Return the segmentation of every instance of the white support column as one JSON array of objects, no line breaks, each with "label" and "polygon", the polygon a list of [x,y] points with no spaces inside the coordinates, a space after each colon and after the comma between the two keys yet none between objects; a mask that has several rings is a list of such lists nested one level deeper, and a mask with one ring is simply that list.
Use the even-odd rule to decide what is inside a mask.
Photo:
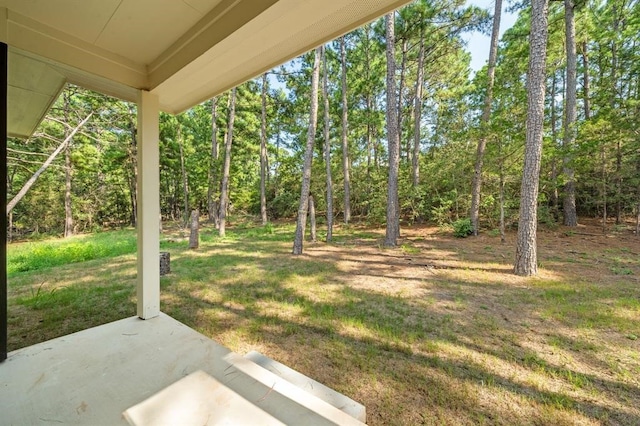
[{"label": "white support column", "polygon": [[160,213],[159,198],[159,103],[158,96],[144,90],[139,92],[138,105],[138,130],[137,153],[138,170],[137,181],[138,191],[137,214],[137,315],[143,319],[148,319],[158,316],[160,311],[159,240],[159,217]]}]

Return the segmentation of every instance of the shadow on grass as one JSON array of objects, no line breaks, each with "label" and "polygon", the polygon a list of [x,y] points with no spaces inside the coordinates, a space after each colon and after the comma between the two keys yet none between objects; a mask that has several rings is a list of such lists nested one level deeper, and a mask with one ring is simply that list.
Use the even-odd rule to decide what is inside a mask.
[{"label": "shadow on grass", "polygon": [[[383,276],[427,289],[426,296],[386,294],[382,290],[355,288],[335,261],[349,259],[358,248],[345,246],[342,253],[327,252],[327,256],[290,256],[290,232],[255,231],[247,227],[223,241],[210,233],[199,251],[187,251],[184,244],[172,243],[172,274],[162,278],[162,311],[226,345],[267,347],[267,354],[367,405],[370,424],[490,423],[495,424],[569,424],[580,419],[616,424],[640,424],[637,407],[640,402],[640,390],[635,379],[615,380],[611,374],[591,374],[557,363],[527,346],[528,335],[535,329],[534,334],[569,349],[572,355],[595,371],[612,370],[596,353],[597,349],[559,332],[555,327],[560,323],[570,328],[590,321],[616,327],[615,312],[598,313],[597,308],[621,297],[629,297],[629,288],[587,293],[567,286],[572,278],[557,271],[560,282],[534,282],[526,289],[496,281],[453,278],[442,273],[466,268],[451,268],[419,278],[383,273],[391,268],[419,267],[437,261],[420,254],[397,255],[395,251],[381,250],[376,254],[385,260],[364,261],[361,269],[373,279]],[[53,288],[23,283],[25,289],[12,300],[15,322],[27,311],[63,334],[135,314],[134,280],[135,274],[133,259],[120,264],[115,259],[108,262],[97,260],[59,271],[66,284]],[[473,271],[503,274],[508,271],[488,265],[489,261],[473,261],[488,264]],[[30,275],[35,281],[48,279],[46,273]],[[449,258],[454,263],[458,255],[452,251]],[[574,311],[581,302],[588,309]],[[321,244],[312,249],[321,253]],[[38,323],[26,333],[37,330]]]},{"label": "shadow on grass", "polygon": [[[276,254],[257,256],[218,253],[214,255],[231,273],[205,284],[206,288],[215,287],[216,297],[208,300],[178,277],[167,286],[166,291],[176,298],[166,305],[168,314],[176,307],[175,317],[191,326],[205,330],[213,336],[234,332],[253,342],[269,342],[289,353],[295,351],[293,367],[312,377],[323,376],[326,384],[346,393],[353,387],[368,387],[372,376],[387,385],[389,399],[361,401],[370,407],[375,406],[373,423],[415,422],[438,406],[447,412],[452,410],[472,421],[486,421],[494,423],[535,422],[566,423],[571,416],[579,415],[619,424],[638,424],[640,419],[637,414],[577,395],[574,391],[584,388],[600,392],[621,407],[629,406],[630,401],[640,401],[640,389],[635,386],[553,364],[521,344],[513,330],[503,331],[499,323],[489,335],[493,342],[502,342],[502,346],[476,344],[466,334],[486,335],[486,331],[474,328],[461,319],[463,311],[483,312],[484,301],[465,294],[461,311],[435,309],[428,302],[352,288],[341,277],[333,262],[314,258],[284,256],[280,247]],[[476,353],[502,360],[518,369],[549,380],[564,382],[563,390],[553,391],[522,379],[515,379],[462,356],[439,355],[441,343],[459,347],[468,353]],[[549,412],[534,413],[532,418],[519,416],[516,409],[506,409],[502,414],[494,407],[481,405],[473,389],[484,386],[499,394],[505,392],[534,405],[533,411],[545,406]],[[505,298],[517,300],[522,289],[491,283],[466,281],[452,284],[459,288],[499,290]],[[548,300],[549,290],[535,289],[535,303],[516,306],[520,318],[538,318],[537,309]],[[320,300],[327,295],[310,292],[304,285],[290,285],[301,277],[318,278],[311,286],[338,286],[327,302]],[[233,273],[248,263],[256,263],[255,268],[265,274],[255,279],[244,280]],[[324,362],[304,360],[307,349],[311,355],[321,353]],[[596,357],[586,357],[582,359],[596,368],[603,368]],[[246,250],[247,242],[227,245],[232,250]],[[334,369],[339,372],[331,374],[318,369]],[[194,311],[186,312],[184,306],[196,307]],[[410,402],[417,394],[420,402]],[[551,294],[552,299],[561,298],[559,294]],[[206,318],[207,324],[200,323],[200,318]]]}]

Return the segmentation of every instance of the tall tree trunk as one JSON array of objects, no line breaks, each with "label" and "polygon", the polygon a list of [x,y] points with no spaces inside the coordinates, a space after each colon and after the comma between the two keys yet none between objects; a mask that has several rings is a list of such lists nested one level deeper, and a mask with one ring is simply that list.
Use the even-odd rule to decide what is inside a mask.
[{"label": "tall tree trunk", "polygon": [[[611,97],[610,99],[612,111],[617,111],[618,103],[618,95],[617,91],[618,85],[617,77],[618,73],[618,48],[617,41],[620,36],[620,22],[622,19],[622,11],[618,9],[618,2],[612,1],[613,29],[614,36],[611,40]],[[619,224],[621,220],[621,178],[621,149],[620,138],[618,134],[616,145],[616,174],[615,178],[616,184],[615,210],[616,220],[616,224]]]},{"label": "tall tree trunk", "polygon": [[582,41],[582,50],[583,72],[583,94],[584,112],[584,116],[585,120],[589,120],[591,115],[590,98],[590,86],[589,69],[588,46],[586,41]]},{"label": "tall tree trunk", "polygon": [[328,73],[325,49],[322,46],[323,80],[323,84],[322,88],[324,105],[324,157],[326,169],[326,189],[327,221],[327,229],[326,242],[332,242],[333,220],[333,188],[331,162],[330,131],[330,118],[329,109],[330,105],[329,101],[328,84]]},{"label": "tall tree trunk", "polygon": [[419,165],[421,134],[421,123],[422,101],[424,73],[424,57],[425,53],[424,42],[424,31],[421,26],[420,33],[420,37],[418,57],[418,66],[416,80],[414,111],[414,140],[412,162],[412,184],[414,188],[418,186],[420,176]]},{"label": "tall tree trunk", "polygon": [[41,166],[27,181],[20,190],[7,205],[6,210],[7,215],[12,211],[15,206],[26,194],[36,181],[41,174],[47,169],[57,156],[65,147],[82,126],[86,123],[93,114],[91,112],[87,117],[78,124],[65,139],[44,162]]},{"label": "tall tree trunk", "polygon": [[491,112],[491,107],[493,96],[493,90],[495,75],[500,24],[502,4],[502,0],[495,0],[492,35],[490,43],[490,50],[488,66],[488,77],[487,90],[484,101],[483,111],[481,119],[481,134],[478,141],[472,186],[471,215],[471,223],[473,235],[477,236],[479,231],[479,217],[482,177],[483,160],[486,147],[488,128]]},{"label": "tall tree trunk", "polygon": [[565,43],[567,60],[566,77],[565,113],[563,145],[564,154],[563,165],[563,172],[566,178],[563,197],[563,207],[564,225],[572,227],[577,226],[577,218],[575,194],[575,182],[573,164],[573,156],[572,151],[576,141],[577,93],[577,58],[575,36],[574,5],[574,0],[564,0],[565,14],[566,39]]},{"label": "tall tree trunk", "polygon": [[208,210],[208,221],[214,223],[217,229],[219,226],[219,208],[218,203],[219,197],[218,190],[220,186],[218,178],[218,163],[219,155],[217,135],[217,105],[218,97],[211,98],[211,112],[212,122],[211,127],[212,131],[211,142],[211,153],[209,162],[208,179],[207,204]]},{"label": "tall tree trunk", "polygon": [[502,150],[502,141],[499,141],[499,182],[500,190],[499,194],[500,214],[499,230],[500,230],[501,243],[506,243],[505,230],[505,184],[504,161],[504,156]]},{"label": "tall tree trunk", "polygon": [[267,122],[266,124],[267,116],[267,73],[264,73],[262,79],[261,108],[261,132],[260,155],[260,191],[261,213],[261,220],[263,226],[267,224],[268,220],[267,214],[266,197],[267,155]]},{"label": "tall tree trunk", "polygon": [[[558,136],[557,135],[556,104],[557,74],[554,70],[552,77],[551,93],[549,98],[551,102],[550,107],[550,121],[552,142],[554,147],[557,145]],[[552,162],[551,180],[553,185],[551,195],[551,207],[554,218],[557,222],[559,215],[558,174],[557,159],[554,155]]]},{"label": "tall tree trunk", "polygon": [[[616,146],[616,205],[615,203],[616,211],[616,225],[622,224],[622,213],[623,209],[622,204],[623,181],[622,160],[622,145],[620,139],[620,135],[618,135]],[[617,133],[620,133],[619,129]]]},{"label": "tall tree trunk", "polygon": [[386,232],[384,245],[390,247],[396,246],[400,233],[399,216],[400,216],[398,188],[400,144],[399,139],[398,128],[397,107],[396,103],[397,99],[395,75],[395,17],[393,12],[385,16],[386,40],[386,59],[387,65],[386,88],[387,110],[386,108],[388,149],[389,155],[388,187],[386,217]]},{"label": "tall tree trunk", "polygon": [[309,207],[308,205],[309,211],[310,233],[311,242],[317,242],[317,236],[316,217],[315,204],[313,195],[309,193],[309,200],[308,198]]},{"label": "tall tree trunk", "polygon": [[304,161],[301,192],[293,249],[292,253],[299,256],[303,251],[303,243],[306,224],[309,200],[311,179],[311,170],[318,112],[318,97],[319,75],[321,48],[316,48],[314,58],[311,86],[310,103],[310,112],[307,139]]},{"label": "tall tree trunk", "polygon": [[[405,87],[406,68],[408,47],[408,42],[406,36],[402,38],[401,49],[400,72],[399,80],[397,98],[397,125],[399,140],[402,140],[403,132],[403,106]],[[407,149],[406,154],[406,161],[409,162],[409,153]],[[395,26],[394,28],[394,36],[395,34]],[[401,146],[399,148],[402,152]]]},{"label": "tall tree trunk", "polygon": [[348,138],[348,115],[347,92],[347,76],[346,47],[346,43],[344,35],[340,40],[341,60],[341,74],[342,96],[342,147],[343,161],[344,189],[344,220],[345,224],[349,224],[351,215],[350,196],[350,180]]},{"label": "tall tree trunk", "polygon": [[[638,180],[637,186],[637,190],[636,197],[637,195],[636,214],[636,237],[640,237],[640,180]],[[636,176],[640,176],[640,152],[638,152],[636,159]]]},{"label": "tall tree trunk", "polygon": [[219,217],[220,219],[219,236],[224,237],[226,234],[226,219],[229,201],[229,186],[231,154],[231,150],[233,138],[233,129],[235,118],[236,92],[235,86],[231,91],[231,95],[229,111],[227,135],[225,143],[225,153],[223,171],[221,188],[220,205]]},{"label": "tall tree trunk", "polygon": [[[367,122],[366,137],[367,154],[366,183],[366,194],[367,200],[371,200],[372,194],[372,180],[371,176],[374,152],[373,139],[373,115],[374,103],[372,94],[371,77],[370,33],[371,24],[364,27],[365,40],[364,42],[365,68],[366,94],[365,92],[366,104],[366,117]],[[364,214],[368,215],[370,211],[370,203],[366,203],[365,207]]]},{"label": "tall tree trunk", "polygon": [[372,120],[373,104],[372,99],[370,94],[367,94],[366,103],[366,107],[368,112],[367,123],[366,143],[367,145],[367,178],[370,179],[371,177],[371,170],[373,162],[372,160],[373,156],[373,127],[371,121]]},{"label": "tall tree trunk", "polygon": [[607,182],[606,159],[606,151],[605,146],[606,145],[602,144],[601,149],[601,178],[602,182],[601,189],[601,200],[603,209],[602,210],[602,230],[603,234],[606,234],[607,228],[607,223],[608,215],[607,208],[608,210],[607,202]]},{"label": "tall tree trunk", "polygon": [[177,126],[177,137],[179,146],[179,150],[181,167],[183,193],[184,197],[183,223],[183,228],[187,229],[189,221],[189,194],[188,181],[185,163],[184,151],[182,133],[181,127],[183,126],[178,121]]},{"label": "tall tree trunk", "polygon": [[[72,211],[71,188],[72,173],[71,152],[71,140],[65,145],[65,183],[64,206],[65,213],[64,232],[64,239],[73,235],[73,215]],[[69,123],[69,112],[70,107],[69,102],[69,95],[66,91],[63,97],[64,97],[64,115],[65,123]],[[65,140],[69,133],[70,129],[66,127],[65,132]]]},{"label": "tall tree trunk", "polygon": [[74,234],[73,227],[72,202],[71,197],[71,187],[72,171],[71,154],[70,143],[67,143],[65,149],[65,195],[64,200],[65,216],[64,237],[66,238],[71,236]]},{"label": "tall tree trunk", "polygon": [[547,37],[548,0],[532,0],[532,6],[531,29],[529,38],[530,52],[527,80],[528,106],[527,112],[525,154],[521,193],[514,271],[517,275],[528,276],[537,275],[537,202],[539,187],[539,176],[542,148],[542,143],[544,119],[545,72]]},{"label": "tall tree trunk", "polygon": [[279,157],[280,153],[281,135],[281,129],[282,123],[278,119],[277,126],[276,136],[275,157],[275,171],[274,169],[275,182],[273,190],[274,192],[274,198],[277,198],[280,194],[280,180],[278,177],[280,174],[280,168],[281,162]]},{"label": "tall tree trunk", "polygon": [[135,227],[137,223],[137,175],[138,171],[137,166],[137,127],[132,119],[129,127],[131,135],[131,143],[128,151],[130,170],[129,188],[131,204],[131,225]]}]

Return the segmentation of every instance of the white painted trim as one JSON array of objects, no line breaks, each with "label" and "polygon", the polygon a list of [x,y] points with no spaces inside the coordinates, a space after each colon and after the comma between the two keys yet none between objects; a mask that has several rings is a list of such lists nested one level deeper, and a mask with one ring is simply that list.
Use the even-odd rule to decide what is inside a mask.
[{"label": "white painted trim", "polygon": [[9,45],[54,61],[71,66],[92,74],[113,80],[131,87],[142,89],[147,88],[148,83],[146,66],[105,50],[50,27],[13,11],[9,10],[7,15],[6,24],[7,37]]},{"label": "white painted trim", "polygon": [[159,218],[160,214],[159,193],[159,101],[157,96],[146,91],[140,91],[138,102],[138,130],[137,153],[138,170],[137,183],[138,187],[137,210],[137,315],[143,319],[148,319],[158,316],[160,312],[159,240]]}]

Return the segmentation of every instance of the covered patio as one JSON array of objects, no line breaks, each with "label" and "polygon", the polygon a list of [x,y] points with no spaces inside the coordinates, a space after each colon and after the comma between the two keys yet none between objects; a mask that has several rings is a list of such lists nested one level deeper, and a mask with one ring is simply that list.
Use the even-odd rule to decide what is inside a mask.
[{"label": "covered patio", "polygon": [[3,414],[0,423],[9,425],[64,424],[110,425],[119,423],[180,425],[185,424],[333,424],[356,425],[365,420],[364,407],[349,398],[327,389],[310,379],[300,384],[282,374],[276,374],[246,358],[242,357],[162,313],[146,322],[134,317],[86,330],[12,352],[0,370],[0,409]]},{"label": "covered patio", "polygon": [[[137,313],[134,317],[7,353],[7,284],[6,267],[0,271],[0,362],[0,423],[13,424],[73,423],[96,424],[132,423],[137,424],[228,424],[249,423],[272,424],[357,424],[365,420],[363,406],[295,374],[275,362],[257,363],[238,355],[160,312],[159,245],[159,112],[178,113],[227,90],[275,66],[403,5],[407,0],[54,0],[0,0],[0,179],[7,182],[6,136],[29,138],[67,82],[138,104],[138,200]],[[0,262],[6,265],[7,231],[6,222],[0,229]],[[6,185],[2,184],[0,198],[6,203]]]}]

